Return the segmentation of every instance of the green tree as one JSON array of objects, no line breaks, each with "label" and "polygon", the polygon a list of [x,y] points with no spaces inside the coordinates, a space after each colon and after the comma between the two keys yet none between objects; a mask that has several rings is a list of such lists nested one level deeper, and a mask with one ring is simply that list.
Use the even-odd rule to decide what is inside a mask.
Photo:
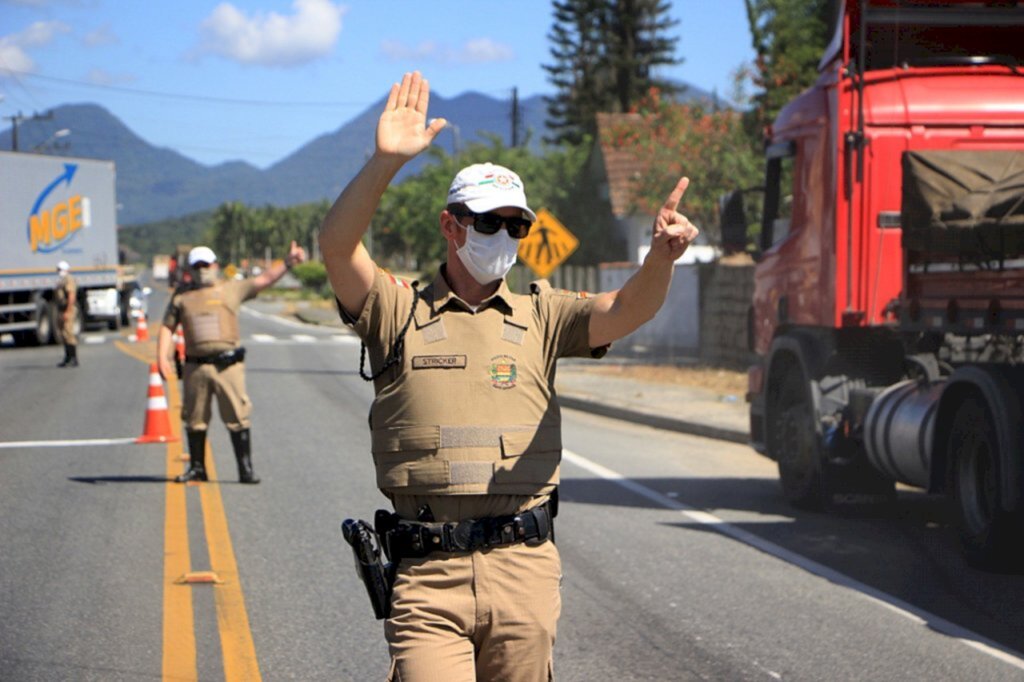
[{"label": "green tree", "polygon": [[666,94],[677,92],[679,87],[654,75],[656,67],[682,63],[673,55],[677,38],[666,36],[679,22],[666,17],[671,5],[663,0],[553,0],[555,22],[548,36],[553,45],[550,52],[555,63],[543,66],[557,91],[555,96],[547,99],[548,125],[556,131],[553,142],[579,144],[586,135],[596,136],[595,113],[629,111],[651,86],[657,87]]},{"label": "green tree", "polygon": [[752,79],[758,91],[753,96],[754,107],[749,118],[749,126],[753,135],[759,137],[767,125],[771,123],[785,104],[800,92],[814,83],[818,75],[817,66],[831,36],[837,4],[834,0],[745,0],[753,46],[756,55]]},{"label": "green tree", "polygon": [[454,175],[462,168],[474,163],[490,162],[512,168],[524,181],[531,208],[546,208],[556,215],[587,247],[581,246],[580,253],[599,252],[608,240],[598,229],[594,221],[585,219],[594,202],[592,195],[581,201],[575,189],[587,158],[588,146],[567,146],[544,149],[542,155],[533,154],[527,146],[506,147],[498,135],[491,135],[486,142],[471,144],[454,158],[437,147],[428,152],[434,159],[420,173],[388,188],[373,219],[368,239],[374,259],[383,267],[429,274],[446,256],[446,243],[440,233],[438,216],[445,207],[447,190]]},{"label": "green tree", "polygon": [[247,259],[262,259],[269,247],[272,257],[281,257],[288,249],[293,240],[311,250],[320,226],[329,208],[326,201],[315,203],[283,208],[268,205],[260,208],[249,207],[239,202],[224,203],[214,211],[211,221],[210,234],[211,245],[224,261],[238,263]]}]

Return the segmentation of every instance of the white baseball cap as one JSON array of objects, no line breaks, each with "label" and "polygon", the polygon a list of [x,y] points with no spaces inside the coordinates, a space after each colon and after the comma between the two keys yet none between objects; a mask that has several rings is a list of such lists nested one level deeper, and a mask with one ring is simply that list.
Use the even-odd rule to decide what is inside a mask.
[{"label": "white baseball cap", "polygon": [[516,207],[524,211],[532,221],[536,221],[536,214],[528,207],[523,182],[517,174],[509,169],[489,162],[481,164],[473,164],[461,170],[452,181],[447,198],[447,205],[463,203],[474,213],[482,213],[503,207]]},{"label": "white baseball cap", "polygon": [[68,272],[70,268],[69,262],[62,260],[57,265],[57,272]]},{"label": "white baseball cap", "polygon": [[211,264],[217,261],[215,253],[209,248],[205,246],[197,246],[190,250],[188,257],[188,263],[190,267],[195,266],[196,264],[201,262]]}]

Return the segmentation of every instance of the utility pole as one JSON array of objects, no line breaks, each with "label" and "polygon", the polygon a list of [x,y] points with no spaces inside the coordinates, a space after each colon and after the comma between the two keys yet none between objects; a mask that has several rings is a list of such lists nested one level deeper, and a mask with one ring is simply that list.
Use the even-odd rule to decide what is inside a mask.
[{"label": "utility pole", "polygon": [[51,111],[44,115],[36,113],[29,117],[24,116],[20,111],[15,115],[3,117],[12,122],[12,151],[16,152],[19,151],[18,146],[18,125],[27,120],[49,120],[53,119],[53,112]]},{"label": "utility pole", "polygon": [[519,130],[521,126],[521,115],[519,107],[518,95],[518,91],[517,87],[513,87],[512,92],[511,127],[511,147],[515,148],[519,146]]}]

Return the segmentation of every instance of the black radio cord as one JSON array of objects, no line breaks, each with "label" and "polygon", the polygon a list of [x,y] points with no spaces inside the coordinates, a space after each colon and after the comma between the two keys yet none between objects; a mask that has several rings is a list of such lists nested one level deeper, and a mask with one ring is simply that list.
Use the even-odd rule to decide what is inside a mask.
[{"label": "black radio cord", "polygon": [[393,344],[382,365],[378,371],[369,376],[365,373],[366,347],[365,343],[361,343],[361,351],[359,372],[362,379],[366,381],[373,381],[379,377],[392,366],[400,362],[404,349],[404,339],[408,329],[414,317],[416,306],[420,296],[417,280],[412,282],[413,299],[408,317]]}]

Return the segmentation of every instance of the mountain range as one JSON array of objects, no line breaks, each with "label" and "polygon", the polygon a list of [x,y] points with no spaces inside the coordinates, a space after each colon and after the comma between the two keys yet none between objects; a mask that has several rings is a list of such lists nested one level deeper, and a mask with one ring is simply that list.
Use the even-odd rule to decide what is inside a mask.
[{"label": "mountain range", "polygon": [[[230,200],[256,206],[269,205],[286,206],[323,200],[332,201],[362,166],[372,149],[376,123],[385,102],[383,98],[332,132],[322,134],[264,170],[239,160],[211,166],[201,164],[173,150],[154,146],[134,133],[110,111],[96,104],[67,104],[51,109],[52,117],[23,122],[18,128],[18,146],[23,152],[49,140],[58,131],[67,128],[73,133],[61,139],[55,153],[65,156],[114,160],[117,172],[118,218],[122,226],[143,224],[211,209]],[[469,91],[452,99],[432,94],[431,113],[457,124],[437,137],[436,144],[453,154],[456,143],[461,147],[494,135],[509,144],[511,121],[511,102]],[[541,95],[520,100],[521,130],[527,133],[530,146],[539,150],[542,138],[546,136],[546,105]],[[423,154],[405,166],[397,179],[416,172],[430,158]],[[0,149],[12,149],[12,129],[0,130]],[[686,85],[686,99],[711,97],[708,92]]]}]

